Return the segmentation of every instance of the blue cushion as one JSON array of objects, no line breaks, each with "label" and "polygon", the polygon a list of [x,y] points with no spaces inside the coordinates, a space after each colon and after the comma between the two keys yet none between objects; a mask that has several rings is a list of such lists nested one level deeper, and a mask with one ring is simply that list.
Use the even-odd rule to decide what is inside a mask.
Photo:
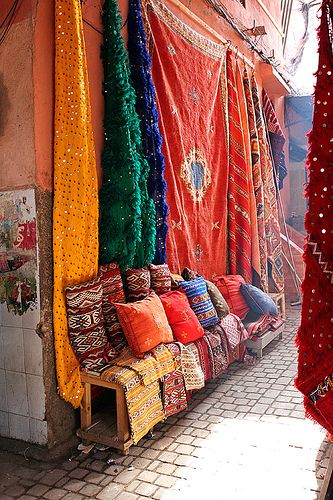
[{"label": "blue cushion", "polygon": [[217,324],[219,321],[216,310],[210,298],[204,278],[200,276],[196,279],[189,281],[179,281],[179,285],[185,292],[190,304],[198,319],[201,324],[204,328]]},{"label": "blue cushion", "polygon": [[278,311],[276,305],[269,295],[264,292],[258,288],[250,284],[241,284],[240,289],[243,296],[251,310],[259,314],[269,314],[273,316],[278,316]]}]

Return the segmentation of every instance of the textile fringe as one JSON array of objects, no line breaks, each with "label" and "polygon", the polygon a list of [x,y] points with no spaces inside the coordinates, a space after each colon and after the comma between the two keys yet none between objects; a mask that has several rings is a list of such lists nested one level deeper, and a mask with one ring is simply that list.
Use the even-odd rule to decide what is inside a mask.
[{"label": "textile fringe", "polygon": [[147,41],[141,11],[140,0],[129,0],[128,27],[128,49],[132,81],[136,94],[136,108],[140,121],[144,154],[148,161],[150,168],[147,183],[149,196],[154,200],[156,213],[156,245],[154,263],[161,264],[166,262],[166,240],[168,229],[167,221],[168,207],[166,200],[166,182],[164,178],[164,156],[161,151],[162,143],[162,137],[159,130],[157,108],[155,102],[155,89],[151,75],[151,60],[147,48]]},{"label": "textile fringe", "polygon": [[102,56],[104,68],[104,81],[105,115],[104,119],[105,141],[102,157],[103,183],[100,192],[100,262],[104,264],[116,260],[123,271],[127,266],[142,267],[152,261],[155,251],[155,243],[156,231],[154,202],[148,197],[147,182],[149,166],[143,154],[139,119],[135,109],[135,92],[130,81],[129,69],[123,39],[120,31],[121,21],[116,0],[105,0],[102,18],[104,30],[104,42],[102,48]]}]

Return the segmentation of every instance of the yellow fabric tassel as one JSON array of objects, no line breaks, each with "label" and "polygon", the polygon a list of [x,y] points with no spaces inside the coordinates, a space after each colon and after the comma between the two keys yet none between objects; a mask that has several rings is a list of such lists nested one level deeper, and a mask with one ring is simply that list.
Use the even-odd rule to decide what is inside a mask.
[{"label": "yellow fabric tassel", "polygon": [[55,0],[55,42],[56,48],[55,71],[55,103],[54,176],[53,241],[54,275],[53,318],[58,385],[61,397],[77,408],[80,404],[83,394],[78,363],[69,341],[64,291],[66,286],[82,283],[96,277],[98,268],[98,191],[95,152],[92,128],[88,77],[80,0]]}]

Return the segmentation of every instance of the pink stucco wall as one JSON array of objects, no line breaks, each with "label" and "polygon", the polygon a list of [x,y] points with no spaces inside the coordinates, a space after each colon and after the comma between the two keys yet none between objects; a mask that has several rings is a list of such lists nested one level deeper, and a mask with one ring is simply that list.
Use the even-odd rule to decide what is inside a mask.
[{"label": "pink stucco wall", "polygon": [[[17,17],[5,40],[0,46],[0,162],[0,190],[6,190],[34,185],[35,173],[34,132],[34,122],[32,68],[33,53],[32,49],[33,43],[33,16],[34,12],[32,0],[23,0]],[[13,1],[8,0],[2,0],[0,12],[0,23],[8,11]]]}]

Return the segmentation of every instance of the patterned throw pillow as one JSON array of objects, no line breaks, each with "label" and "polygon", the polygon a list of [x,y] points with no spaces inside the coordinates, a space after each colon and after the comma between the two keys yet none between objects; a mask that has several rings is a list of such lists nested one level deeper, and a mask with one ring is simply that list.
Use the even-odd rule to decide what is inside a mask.
[{"label": "patterned throw pillow", "polygon": [[116,263],[111,263],[106,265],[100,266],[99,271],[100,280],[102,287],[103,299],[102,304],[102,308],[105,324],[105,330],[109,341],[117,352],[121,352],[122,350],[127,344],[126,338],[119,322],[115,307],[113,303],[115,302],[122,303],[126,303],[122,280],[119,267]]},{"label": "patterned throw pillow", "polygon": [[129,268],[126,270],[127,290],[127,295],[128,301],[132,302],[143,299],[149,295],[151,285],[150,274],[149,269],[142,268],[140,269],[135,269]]},{"label": "patterned throw pillow", "polygon": [[217,312],[218,318],[222,318],[228,315],[230,311],[227,303],[223,296],[217,287],[211,281],[205,280],[205,281],[207,288],[209,294],[213,304]]},{"label": "patterned throw pillow", "polygon": [[171,274],[169,268],[167,264],[163,264],[159,265],[149,264],[150,275],[151,279],[151,287],[157,295],[163,294],[171,290]]},{"label": "patterned throw pillow", "polygon": [[248,305],[254,312],[262,315],[264,314],[268,314],[272,316],[278,316],[278,311],[276,305],[269,295],[264,292],[258,288],[250,284],[240,284],[240,290]]},{"label": "patterned throw pillow", "polygon": [[86,372],[95,376],[100,376],[102,372],[106,369],[110,367],[110,365],[114,359],[115,359],[120,355],[111,347],[110,350],[106,352],[103,356],[99,357],[93,356],[95,357],[88,357],[81,361],[81,369]]},{"label": "patterned throw pillow", "polygon": [[246,282],[241,275],[219,275],[212,280],[219,290],[228,304],[230,311],[241,319],[244,319],[249,310],[249,308],[240,290],[240,285]]},{"label": "patterned throw pillow", "polygon": [[204,278],[200,276],[195,280],[179,282],[180,287],[184,290],[186,294],[192,309],[193,309],[201,324],[205,328],[211,326],[218,323],[218,318],[217,313],[215,309],[208,293]]},{"label": "patterned throw pillow", "polygon": [[199,277],[200,275],[196,271],[192,270],[189,268],[185,267],[182,272],[182,277],[183,277],[185,281],[190,281],[195,279]]},{"label": "patterned throw pillow", "polygon": [[183,344],[195,341],[204,335],[204,330],[190,305],[186,295],[183,291],[171,291],[160,296],[160,299],[162,303],[169,323],[172,329],[173,333],[175,339]]},{"label": "patterned throw pillow", "polygon": [[122,304],[116,303],[115,306],[117,311],[118,317],[130,347],[136,356],[140,357],[161,343],[167,343],[173,341],[172,331],[170,327],[162,304],[155,292],[151,292],[149,296],[142,300],[132,303]]},{"label": "patterned throw pillow", "polygon": [[80,362],[88,357],[101,357],[110,349],[104,327],[104,323],[102,311],[102,285],[98,279],[77,286],[67,287],[65,291],[67,306],[67,314],[70,340],[74,351]]},{"label": "patterned throw pillow", "polygon": [[177,274],[171,273],[171,290],[178,289],[179,289],[179,281],[184,281],[183,277],[181,275]]},{"label": "patterned throw pillow", "polygon": [[[212,302],[217,312],[219,318],[225,317],[230,312],[228,304],[219,290],[211,281],[205,280],[206,286]],[[186,267],[183,271],[182,275],[186,281],[188,281],[196,279],[200,276],[197,272]]]}]

